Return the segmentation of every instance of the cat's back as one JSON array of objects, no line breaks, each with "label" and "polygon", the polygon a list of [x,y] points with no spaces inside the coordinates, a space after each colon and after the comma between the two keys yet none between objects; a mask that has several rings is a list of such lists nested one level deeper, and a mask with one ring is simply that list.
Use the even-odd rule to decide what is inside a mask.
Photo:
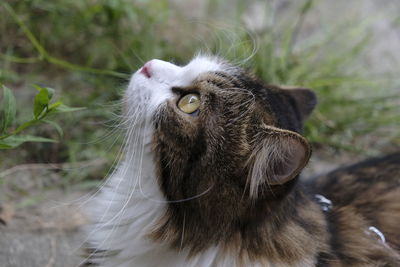
[{"label": "cat's back", "polygon": [[[377,237],[385,239],[385,242],[393,249],[400,251],[400,152],[399,152],[382,157],[369,159],[353,165],[338,169],[325,175],[315,177],[310,183],[313,193],[322,195],[332,202],[333,212],[351,210],[358,218],[364,222],[366,228],[375,227],[378,231]],[[351,218],[348,219],[346,223],[351,224]],[[383,236],[379,237],[380,232]]]},{"label": "cat's back", "polygon": [[[368,200],[373,200],[379,197],[388,197],[388,193],[394,190],[400,190],[400,152],[377,158],[371,158],[356,164],[337,169],[327,174],[318,176],[313,178],[312,185],[316,189],[321,190],[329,197],[336,200],[336,203],[341,205],[350,204],[355,202],[362,201],[362,197],[365,197],[371,194],[373,198]],[[400,198],[400,195],[395,197]]]}]

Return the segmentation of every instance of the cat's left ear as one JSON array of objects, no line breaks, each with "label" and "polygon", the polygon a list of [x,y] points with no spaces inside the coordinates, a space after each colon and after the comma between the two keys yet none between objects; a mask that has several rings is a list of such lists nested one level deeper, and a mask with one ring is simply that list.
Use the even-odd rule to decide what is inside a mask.
[{"label": "cat's left ear", "polygon": [[273,185],[278,185],[283,184],[295,178],[306,165],[311,155],[311,147],[305,138],[295,132],[266,125],[263,125],[261,133],[256,137],[254,149],[249,161],[250,167],[250,178],[249,176],[250,194],[253,196],[257,194],[260,185],[264,184]]},{"label": "cat's left ear", "polygon": [[285,86],[281,86],[281,89],[283,89],[285,93],[289,95],[295,102],[298,110],[300,114],[303,121],[308,118],[308,117],[311,113],[315,107],[317,103],[317,98],[315,94],[311,89],[303,88],[291,87]]}]

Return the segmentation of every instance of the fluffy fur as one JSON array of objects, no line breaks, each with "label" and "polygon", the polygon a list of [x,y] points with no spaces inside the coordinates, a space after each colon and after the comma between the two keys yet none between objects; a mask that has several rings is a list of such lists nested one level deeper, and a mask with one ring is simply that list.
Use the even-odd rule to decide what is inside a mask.
[{"label": "fluffy fur", "polygon": [[[88,228],[87,265],[116,266],[339,266],[397,266],[400,262],[397,242],[381,243],[369,230],[370,222],[352,201],[341,205],[341,193],[348,188],[340,188],[331,196],[332,178],[323,178],[305,187],[299,179],[299,174],[311,155],[311,149],[307,141],[300,135],[303,123],[315,105],[316,97],[310,90],[302,88],[281,88],[264,84],[243,70],[233,66],[218,58],[199,56],[183,67],[159,60],[152,60],[133,75],[124,98],[127,131],[124,157],[116,170],[107,180],[88,208],[89,217],[94,223]],[[177,108],[177,101],[189,92],[200,95],[201,104],[198,113],[186,114]],[[333,198],[334,209],[325,212],[314,198],[315,193]],[[399,233],[398,225],[372,222],[384,232]],[[398,221],[400,213],[395,203],[395,213],[390,221]],[[392,181],[398,181],[399,172],[392,172]],[[385,206],[395,196],[385,198]],[[371,181],[369,187],[376,188],[375,180]],[[364,183],[359,178],[356,183]]]}]

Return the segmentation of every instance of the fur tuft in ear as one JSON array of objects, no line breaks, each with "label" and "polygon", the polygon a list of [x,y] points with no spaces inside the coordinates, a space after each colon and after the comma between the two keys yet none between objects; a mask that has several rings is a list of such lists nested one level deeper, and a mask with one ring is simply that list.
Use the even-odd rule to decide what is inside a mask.
[{"label": "fur tuft in ear", "polygon": [[293,98],[303,121],[308,118],[308,117],[311,113],[315,107],[317,103],[317,98],[315,94],[312,90],[305,88],[285,87],[281,87],[289,96]]},{"label": "fur tuft in ear", "polygon": [[249,164],[252,164],[249,180],[251,196],[257,196],[259,186],[263,184],[276,185],[283,184],[296,177],[308,162],[311,155],[311,148],[308,142],[300,135],[294,132],[270,126],[264,125],[264,132],[257,138],[258,140],[255,148],[250,158]]}]

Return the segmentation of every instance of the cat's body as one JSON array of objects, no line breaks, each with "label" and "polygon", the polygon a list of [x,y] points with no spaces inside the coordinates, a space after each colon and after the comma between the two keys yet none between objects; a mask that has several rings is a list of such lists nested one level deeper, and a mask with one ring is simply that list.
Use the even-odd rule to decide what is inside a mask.
[{"label": "cat's body", "polygon": [[[342,204],[340,192],[331,192],[331,178],[324,178],[313,184],[302,184],[298,175],[310,157],[310,148],[306,140],[299,134],[304,119],[308,116],[315,104],[315,96],[307,89],[284,90],[273,86],[265,86],[242,70],[216,58],[198,57],[183,67],[156,60],[151,61],[134,74],[125,96],[125,114],[128,127],[124,159],[117,170],[109,177],[101,191],[91,203],[90,215],[94,223],[89,232],[88,263],[104,266],[273,266],[364,266],[400,266],[400,257],[394,249],[398,249],[400,227],[394,223],[387,224],[364,217],[362,208],[356,211],[352,201]],[[369,185],[377,190],[382,184],[390,183],[394,191],[392,198],[385,198],[381,204],[390,205],[386,200],[394,200],[391,221],[400,219],[399,201],[399,166],[392,168],[392,177]],[[385,233],[394,233],[387,243],[382,242],[367,229],[373,225]],[[315,193],[331,198],[334,207],[327,212],[315,198]],[[364,196],[345,187],[340,189],[344,194],[364,198]],[[359,176],[357,182],[364,184]],[[374,199],[369,199],[374,207]]]},{"label": "cat's body", "polygon": [[[326,213],[330,236],[330,244],[334,253],[344,262],[344,266],[368,266],[369,260],[371,266],[400,266],[399,260],[400,244],[400,152],[383,157],[371,159],[346,167],[334,171],[326,175],[314,178],[307,186],[311,192],[322,194],[332,202],[332,209]],[[385,248],[381,249],[383,243]],[[369,236],[365,236],[366,231]],[[375,259],[375,262],[370,259]]]}]

